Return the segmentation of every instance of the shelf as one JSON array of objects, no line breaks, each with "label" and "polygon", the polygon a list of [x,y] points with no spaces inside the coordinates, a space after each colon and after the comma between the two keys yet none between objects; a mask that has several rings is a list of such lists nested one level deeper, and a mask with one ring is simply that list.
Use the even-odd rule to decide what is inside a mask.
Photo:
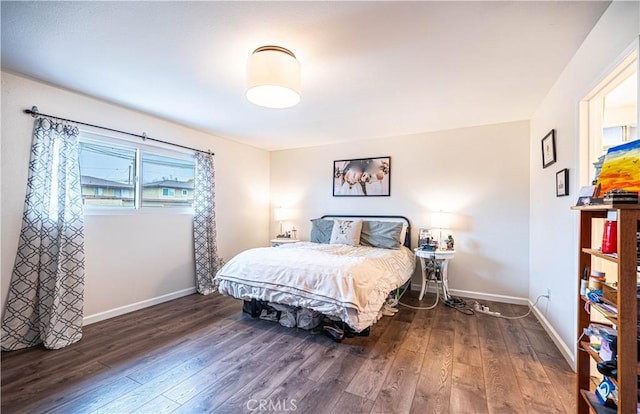
[{"label": "shelf", "polygon": [[[594,374],[600,376],[596,369],[594,362],[600,362],[599,352],[593,349],[587,341],[578,343],[579,351],[576,355],[576,393],[577,413],[581,414],[604,413],[612,413],[625,414],[636,413],[638,404],[638,375],[640,371],[636,352],[638,344],[637,326],[638,320],[638,301],[636,289],[638,280],[638,247],[637,233],[640,223],[640,204],[632,205],[596,205],[576,207],[571,208],[580,212],[579,220],[578,265],[579,272],[576,276],[576,283],[581,277],[584,269],[600,266],[599,259],[611,263],[616,270],[607,271],[609,276],[618,283],[615,295],[610,297],[617,305],[604,300],[592,304],[587,297],[580,295],[577,304],[577,335],[581,335],[593,320],[599,323],[602,318],[596,314],[601,314],[609,323],[613,323],[617,330],[617,379],[610,379],[617,387],[617,408],[606,407],[599,402],[595,393],[589,391]],[[606,219],[610,211],[617,211],[617,254],[604,254],[599,248],[593,248],[594,226],[601,226],[600,219]],[[586,306],[587,301],[591,307]]]},{"label": "shelf", "polygon": [[614,205],[608,204],[593,204],[595,205],[581,206],[573,206],[569,207],[573,210],[584,211],[594,211],[617,210],[622,209],[629,210],[636,210],[636,209],[640,210],[640,204],[618,204]]},{"label": "shelf", "polygon": [[[589,302],[591,307],[596,310],[609,321],[615,325],[618,325],[618,322],[617,315],[612,313],[609,311],[605,309],[598,303]],[[581,297],[582,301],[587,302],[590,300],[585,296],[581,295]]]},{"label": "shelf", "polygon": [[589,254],[596,257],[604,259],[610,261],[614,263],[618,263],[618,258],[616,253],[615,255],[609,254],[605,254],[603,253],[598,249],[582,248],[582,252]]},{"label": "shelf", "polygon": [[603,361],[600,357],[597,351],[591,347],[589,342],[581,341],[580,344],[583,350],[584,350],[597,362],[603,362]]},{"label": "shelf", "polygon": [[[603,361],[601,357],[600,357],[598,352],[591,347],[589,342],[581,341],[580,344],[583,350],[587,352],[596,363],[604,362]],[[616,387],[618,387],[617,379],[613,378],[614,377],[609,377],[611,381],[615,384]]]},{"label": "shelf", "polygon": [[580,393],[583,398],[588,404],[592,410],[598,414],[613,414],[618,413],[616,409],[604,406],[600,402],[595,395],[595,394],[589,391],[581,389]]}]

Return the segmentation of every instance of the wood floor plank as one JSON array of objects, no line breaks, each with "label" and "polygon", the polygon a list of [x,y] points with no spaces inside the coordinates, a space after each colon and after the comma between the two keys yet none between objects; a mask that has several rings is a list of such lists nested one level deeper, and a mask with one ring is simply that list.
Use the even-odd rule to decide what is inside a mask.
[{"label": "wood floor plank", "polygon": [[411,406],[411,412],[420,413],[445,413],[449,412],[449,408],[451,385],[451,377],[453,354],[454,332],[451,330],[444,330],[432,329],[429,342],[428,350],[423,362],[419,379]]},{"label": "wood floor plank", "polygon": [[316,382],[316,386],[298,401],[298,409],[305,414],[321,414],[331,412],[341,396],[342,391],[346,390],[356,374],[362,363],[361,358],[345,352],[341,357],[336,359],[331,366],[325,373],[322,378]]},{"label": "wood floor plank", "polygon": [[[418,354],[424,354],[427,349],[430,334],[435,312],[430,310],[418,310],[415,314],[401,347],[401,348],[416,352]],[[400,309],[405,310],[402,306]]]},{"label": "wood floor plank", "polygon": [[435,316],[433,322],[432,329],[435,329],[443,331],[454,331],[455,327],[454,323],[452,322],[458,311],[450,307],[445,306],[440,302],[435,310]]},{"label": "wood floor plank", "polygon": [[347,392],[343,391],[340,397],[330,413],[331,414],[343,414],[347,413],[354,414],[368,414],[373,412],[372,409],[375,402]]},{"label": "wood floor plank", "polygon": [[[238,349],[240,344],[256,336],[265,335],[263,331],[247,329],[238,331],[217,347],[212,347],[208,349],[201,349],[188,360],[159,376],[126,393],[122,393],[120,397],[99,408],[101,413],[117,413],[125,411],[130,408],[142,406],[166,392],[176,388],[176,385],[192,379],[199,373],[213,369],[221,358],[218,352],[224,353],[228,357],[233,356],[235,352],[243,352]],[[200,349],[196,347],[194,351]],[[212,352],[215,348],[216,352]]]},{"label": "wood floor plank", "polygon": [[334,341],[328,341],[323,339],[318,347],[317,352],[301,364],[300,371],[308,378],[314,381],[320,379],[333,363],[335,359],[343,355],[346,351],[342,346]]},{"label": "wood floor plank", "polygon": [[564,408],[566,413],[575,413],[577,409],[575,394],[576,386],[576,375],[568,364],[561,355],[558,350],[556,356],[550,356],[548,353],[538,354],[538,357],[549,377],[561,404]]},{"label": "wood floor plank", "polygon": [[415,392],[421,369],[424,357],[424,353],[415,352],[407,349],[400,349],[394,359],[375,401],[372,413],[404,413],[409,412]]},{"label": "wood floor plank", "polygon": [[[84,327],[82,341],[61,350],[46,350],[42,347],[1,353],[0,409],[3,414],[21,413],[174,412],[255,413],[259,403],[273,412],[303,412],[307,414],[394,413],[500,413],[575,412],[575,375],[542,327],[533,316],[508,322],[484,315],[468,316],[441,304],[429,311],[401,307],[397,315],[380,319],[371,329],[369,336],[348,337],[338,344],[322,334],[284,328],[276,323],[253,319],[241,313],[241,301],[215,294],[210,296],[191,295]],[[401,301],[413,306],[426,306],[436,298],[430,293],[420,302],[416,292],[408,291]],[[512,314],[526,312],[526,307],[486,302],[493,309]]]},{"label": "wood floor plank", "polygon": [[476,313],[477,322],[478,326],[482,326],[482,329],[479,329],[478,333],[481,349],[485,346],[490,345],[497,349],[507,350],[507,348],[502,335],[502,331],[499,320],[494,317],[480,313]]},{"label": "wood floor plank", "polygon": [[[234,348],[228,352],[219,354],[219,358],[181,383],[162,393],[168,398],[181,404],[185,403],[193,398],[210,389],[216,387],[221,380],[225,379],[227,374],[244,368],[244,363],[251,362],[253,367],[254,357],[263,353],[277,345],[273,341],[278,337],[272,330],[268,330],[259,333],[254,337],[246,341],[242,344],[238,343]],[[194,402],[194,408],[198,403]],[[201,397],[198,401],[202,401]]]},{"label": "wood floor plank", "polygon": [[302,363],[318,350],[317,343],[309,338],[305,332],[299,335],[295,335],[295,340],[290,351],[285,353],[277,358],[275,362],[265,367],[255,379],[246,381],[246,385],[222,404],[215,408],[216,412],[240,413],[252,407],[247,405],[249,401],[266,401],[269,395],[275,391],[280,385],[297,372],[299,372],[299,368]]},{"label": "wood floor plank", "polygon": [[54,375],[35,379],[32,383],[26,384],[21,388],[17,390],[12,389],[7,392],[2,391],[2,413],[17,411],[43,412],[46,406],[67,392],[73,392],[82,387],[86,377],[91,377],[97,374],[106,372],[109,368],[97,362],[96,362],[71,370]]},{"label": "wood floor plank", "polygon": [[[501,319],[499,321],[502,331],[502,335],[506,345],[509,350],[509,354],[516,371],[517,376],[531,379],[535,381],[550,384],[549,380],[544,369],[538,359],[535,352],[528,339],[524,328],[519,320]],[[497,311],[506,316],[512,316],[522,315],[526,312],[527,308],[523,307],[517,312],[513,313],[513,308],[507,304],[498,304],[493,306]]]},{"label": "wood floor plank", "polygon": [[376,399],[386,376],[405,336],[410,324],[406,322],[397,321],[383,334],[372,349],[370,354],[363,356],[363,360],[359,370],[347,388],[346,391],[364,398],[372,400]]},{"label": "wood floor plank", "polygon": [[490,413],[520,413],[525,411],[524,402],[517,383],[515,370],[513,366],[508,352],[500,335],[500,339],[480,338],[483,364],[483,372],[485,383],[488,407]]},{"label": "wood floor plank", "polygon": [[170,347],[161,347],[147,353],[144,358],[139,358],[135,364],[135,369],[127,373],[127,376],[143,384],[151,381],[155,378],[177,367],[199,355],[206,352],[214,347],[226,347],[227,341],[240,342],[249,337],[255,332],[255,327],[248,321],[237,321],[229,320],[222,324],[215,324],[219,329],[211,331],[203,332],[202,335],[196,338],[175,344]]},{"label": "wood floor plank", "polygon": [[[296,412],[305,412],[298,408],[303,399],[314,392],[319,388],[318,382],[309,378],[300,372],[297,372],[278,385],[274,391],[265,398],[265,400],[275,402],[280,401],[284,404],[285,402],[290,405],[296,405]],[[242,412],[245,413],[256,413],[245,405]],[[236,411],[224,411],[225,414],[236,414]],[[219,410],[215,410],[216,414],[218,414]],[[330,412],[328,409],[324,412]]]},{"label": "wood floor plank", "polygon": [[[276,352],[277,348],[284,345],[284,348],[289,351],[291,343],[283,344],[279,342],[266,344],[262,349],[258,349],[254,354],[249,355],[242,362],[231,364],[231,368],[221,372],[225,372],[214,380],[190,387],[189,391],[195,390],[198,392],[188,394],[182,393],[178,394],[179,400],[172,396],[170,392],[164,393],[165,396],[181,404],[176,413],[208,412],[213,410],[220,406],[243,388],[249,381],[253,381],[259,374],[265,365],[270,359],[269,352]],[[200,378],[194,380],[199,382]],[[254,343],[254,346],[259,345]]]},{"label": "wood floor plank", "polygon": [[482,361],[478,336],[477,318],[473,315],[467,315],[457,311],[454,317],[454,361],[459,363],[478,367],[482,367]]},{"label": "wood floor plank", "polygon": [[150,414],[148,413],[159,414],[170,413],[174,411],[179,408],[179,404],[172,401],[163,396],[157,396],[157,397],[135,410],[130,412],[133,414]]},{"label": "wood floor plank", "polygon": [[548,383],[541,383],[525,377],[519,377],[518,381],[527,412],[530,414],[544,414],[565,413],[565,409],[562,405],[556,392],[555,387]]},{"label": "wood floor plank", "polygon": [[114,380],[110,376],[111,382],[98,382],[94,387],[81,388],[73,392],[66,391],[62,396],[54,399],[44,399],[40,402],[43,407],[53,406],[55,407],[47,411],[47,413],[65,414],[70,413],[87,413],[94,412],[105,405],[120,397],[120,396],[138,388],[142,385],[127,377],[119,377]]},{"label": "wood floor plank", "polygon": [[488,413],[486,397],[486,390],[483,376],[482,367],[470,365],[454,361],[452,371],[450,406],[450,413],[470,413],[479,414]]}]

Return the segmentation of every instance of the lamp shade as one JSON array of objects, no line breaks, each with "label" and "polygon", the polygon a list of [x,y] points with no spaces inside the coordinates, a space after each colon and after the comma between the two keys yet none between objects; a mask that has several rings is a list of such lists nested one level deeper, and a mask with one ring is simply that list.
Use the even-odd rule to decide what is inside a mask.
[{"label": "lamp shade", "polygon": [[442,212],[436,212],[432,213],[431,224],[433,228],[437,228],[444,229],[449,228],[450,224],[450,221],[451,217],[449,213],[444,212],[440,211]]},{"label": "lamp shade", "polygon": [[260,106],[272,108],[286,108],[296,105],[300,100],[300,66],[294,54],[287,49],[277,46],[263,46],[256,49],[250,56],[247,63],[247,87],[246,96],[249,101]]},{"label": "lamp shade", "polygon": [[290,217],[290,213],[288,209],[280,207],[274,209],[274,219],[277,221],[284,221],[289,219]]}]

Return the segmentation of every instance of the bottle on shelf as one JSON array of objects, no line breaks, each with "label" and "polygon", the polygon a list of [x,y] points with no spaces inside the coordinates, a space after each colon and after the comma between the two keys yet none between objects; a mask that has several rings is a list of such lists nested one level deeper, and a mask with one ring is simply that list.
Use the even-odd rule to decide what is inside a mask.
[{"label": "bottle on shelf", "polygon": [[609,212],[604,227],[601,249],[602,253],[609,254],[617,253],[617,223],[616,219],[615,214],[610,214],[616,212]]}]

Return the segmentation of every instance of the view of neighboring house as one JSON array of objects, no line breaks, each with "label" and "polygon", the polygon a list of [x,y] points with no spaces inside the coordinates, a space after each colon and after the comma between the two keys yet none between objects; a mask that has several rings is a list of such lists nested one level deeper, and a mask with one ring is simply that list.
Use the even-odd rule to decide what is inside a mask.
[{"label": "view of neighboring house", "polygon": [[161,206],[165,207],[170,206],[191,206],[193,202],[193,192],[194,186],[193,181],[182,181],[167,179],[143,184],[142,195],[142,206]]},{"label": "view of neighboring house", "polygon": [[135,187],[133,183],[125,183],[88,176],[82,175],[81,180],[82,194],[84,205],[116,206],[129,207],[134,207],[134,197]]},{"label": "view of neighboring house", "polygon": [[[131,183],[125,183],[88,176],[81,176],[82,196],[85,205],[131,207],[135,207],[135,184]],[[159,206],[160,207],[176,207],[191,206],[193,201],[193,190],[194,186],[192,181],[181,181],[169,179],[147,183],[143,185],[142,192],[142,206],[149,207]]]}]

